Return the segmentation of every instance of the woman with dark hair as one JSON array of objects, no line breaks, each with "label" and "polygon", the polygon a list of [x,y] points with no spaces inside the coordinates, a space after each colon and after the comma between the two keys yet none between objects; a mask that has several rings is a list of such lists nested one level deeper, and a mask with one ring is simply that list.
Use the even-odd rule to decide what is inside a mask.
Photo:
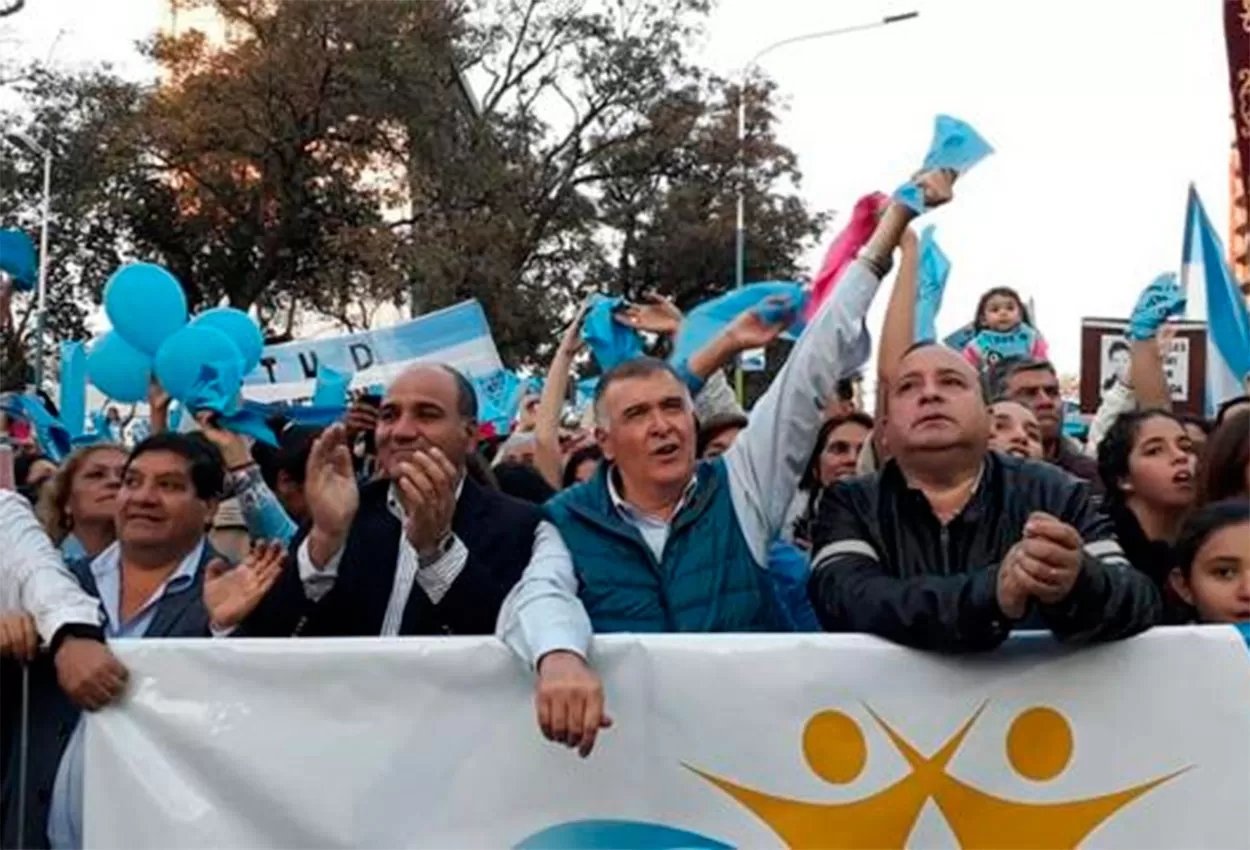
[{"label": "woman with dark hair", "polygon": [[1171,586],[1192,610],[1196,621],[1204,623],[1250,623],[1250,502],[1241,498],[1209,504],[1188,517],[1182,529],[1175,550],[1177,564],[1171,573]]},{"label": "woman with dark hair", "polygon": [[581,447],[572,452],[564,463],[561,482],[561,489],[567,489],[578,484],[583,483],[594,476],[603,457],[602,449],[596,444],[590,444]]},{"label": "woman with dark hair", "polygon": [[1213,502],[1236,498],[1245,499],[1250,498],[1250,410],[1241,410],[1228,416],[1209,439],[1203,459],[1198,494],[1198,504],[1203,505]]},{"label": "woman with dark hair", "polygon": [[1181,519],[1194,502],[1197,460],[1190,437],[1177,417],[1161,409],[1124,413],[1114,423],[1099,446],[1098,459],[1099,474],[1105,488],[1104,507],[1115,527],[1116,533],[1126,555],[1135,568],[1151,577],[1161,589],[1165,587],[1173,564],[1172,546],[1176,539]]},{"label": "woman with dark hair", "polygon": [[873,424],[872,417],[862,412],[854,412],[847,416],[830,418],[822,426],[800,482],[792,514],[797,518],[786,526],[793,529],[794,542],[806,548],[810,545],[811,523],[816,514],[823,490],[838,481],[856,476],[860,455],[869,441]]}]

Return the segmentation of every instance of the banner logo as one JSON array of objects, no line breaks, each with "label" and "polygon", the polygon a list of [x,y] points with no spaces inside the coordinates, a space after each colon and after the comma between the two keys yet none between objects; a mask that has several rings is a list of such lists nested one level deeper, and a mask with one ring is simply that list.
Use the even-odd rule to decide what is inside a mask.
[{"label": "banner logo", "polygon": [[[686,764],[688,769],[728,794],[766,823],[789,848],[903,848],[927,800],[933,798],[963,850],[1030,848],[1073,849],[1104,822],[1133,801],[1184,772],[1186,768],[1135,786],[1094,797],[1056,802],[1024,802],[994,795],[952,776],[946,768],[984,710],[984,703],[935,754],[926,757],[870,708],[864,706],[909,765],[911,771],[903,779],[867,797],[847,803],[821,803],[783,798],[739,785]],[[1053,708],[1035,707],[1022,712],[1013,720],[1006,737],[1006,759],[1016,773],[1032,782],[1048,782],[1058,777],[1068,765],[1076,748],[1069,720]],[[844,785],[858,778],[867,762],[868,750],[863,732],[852,717],[831,709],[812,716],[803,734],[804,755],[811,770],[827,782]]]},{"label": "banner logo", "polygon": [[[866,709],[906,762],[910,772],[897,782],[856,801],[831,803],[790,799],[738,784],[688,764],[682,766],[724,792],[766,824],[790,850],[817,849],[904,848],[926,802],[933,799],[962,850],[1073,850],[1101,825],[1132,802],[1190,769],[1184,768],[1136,785],[1093,797],[1047,802],[1020,801],[992,794],[949,774],[948,766],[989,703],[978,708],[934,755],[925,756],[868,705]],[[730,845],[709,837],[660,824],[618,820],[587,820],[558,824],[530,836],[516,846],[517,850],[548,850],[620,848],[729,850]],[[1068,766],[1076,749],[1071,723],[1056,709],[1040,705],[1021,712],[1010,724],[1005,740],[1006,760],[1017,775],[1037,784],[1056,780]],[[812,716],[805,726],[801,745],[808,767],[820,778],[836,786],[852,783],[863,773],[869,754],[866,738],[857,720],[840,711],[827,709]]]}]

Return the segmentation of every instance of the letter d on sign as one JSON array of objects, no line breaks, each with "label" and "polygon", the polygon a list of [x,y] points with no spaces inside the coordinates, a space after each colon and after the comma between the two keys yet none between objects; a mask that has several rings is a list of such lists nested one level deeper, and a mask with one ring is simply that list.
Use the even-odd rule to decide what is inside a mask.
[{"label": "letter d on sign", "polygon": [[370,348],[365,343],[352,343],[349,348],[350,353],[357,371],[362,371],[374,365],[375,360]]}]

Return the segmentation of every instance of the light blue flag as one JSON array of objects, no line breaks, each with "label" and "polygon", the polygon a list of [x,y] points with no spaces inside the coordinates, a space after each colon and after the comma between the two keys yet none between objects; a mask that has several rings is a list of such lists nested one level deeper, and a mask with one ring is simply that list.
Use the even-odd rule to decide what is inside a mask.
[{"label": "light blue flag", "polygon": [[[938,115],[935,120],[934,135],[922,166],[922,172],[937,169],[951,169],[962,175],[994,151],[992,146],[968,123],[948,115]],[[917,183],[910,181],[894,192],[894,198],[918,213],[925,212],[923,193]]]},{"label": "light blue flag", "polygon": [[33,241],[25,232],[17,229],[0,230],[0,270],[13,277],[16,291],[31,291],[37,280],[37,256]]},{"label": "light blue flag", "polygon": [[951,263],[934,238],[934,228],[931,224],[922,230],[920,241],[914,335],[914,341],[937,339],[936,318],[940,310],[946,284],[951,268]]},{"label": "light blue flag", "polygon": [[318,369],[315,389],[312,401],[314,407],[326,408],[337,407],[346,410],[350,380],[350,376],[325,365],[320,365]]},{"label": "light blue flag", "polygon": [[643,340],[636,331],[615,321],[614,313],[625,304],[623,298],[600,295],[594,295],[583,323],[582,336],[602,370],[607,371],[622,362],[644,354]]},{"label": "light blue flag", "polygon": [[[802,316],[805,293],[802,285],[794,282],[769,281],[750,284],[700,304],[686,315],[676,338],[672,358],[673,363],[683,363],[692,355],[711,341],[744,312],[758,309],[765,321],[772,323],[790,319],[784,337],[796,340],[805,327]],[[764,304],[766,300],[774,297],[781,299],[783,304]]]},{"label": "light blue flag", "polygon": [[61,421],[52,415],[37,397],[14,393],[9,393],[0,397],[0,411],[13,418],[28,422],[31,426],[40,449],[54,462],[59,463],[69,454],[73,447],[72,437]]},{"label": "light blue flag", "polygon": [[525,383],[509,370],[498,370],[497,372],[483,376],[475,376],[472,380],[477,394],[479,410],[478,420],[482,424],[490,423],[500,435],[509,431],[519,409],[525,388]]},{"label": "light blue flag", "polygon": [[1205,300],[1207,324],[1206,355],[1206,413],[1212,418],[1222,402],[1246,393],[1245,380],[1250,374],[1250,318],[1244,298],[1235,284],[1221,244],[1195,189],[1191,185],[1189,194],[1182,265],[1183,288],[1190,302]]},{"label": "light blue flag", "polygon": [[79,341],[63,341],[60,346],[60,374],[59,405],[62,422],[72,438],[76,439],[84,434],[86,422],[87,376],[87,354],[85,344]]}]

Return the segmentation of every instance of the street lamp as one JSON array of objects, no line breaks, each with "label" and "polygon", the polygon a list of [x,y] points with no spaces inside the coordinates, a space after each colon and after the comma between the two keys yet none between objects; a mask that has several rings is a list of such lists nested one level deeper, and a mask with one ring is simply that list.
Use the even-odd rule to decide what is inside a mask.
[{"label": "street lamp", "polygon": [[41,144],[23,131],[8,131],[5,135],[11,139],[15,139],[32,152],[41,156],[43,161],[43,192],[41,212],[41,223],[37,299],[37,316],[35,350],[35,387],[43,388],[46,317],[46,294],[48,238],[48,231],[50,212],[50,202],[52,154],[49,148]]},{"label": "street lamp", "polygon": [[[804,42],[847,34],[886,26],[918,17],[918,11],[910,11],[855,25],[797,35],[771,43],[755,53],[742,69],[739,89],[738,108],[738,158],[739,174],[736,217],[736,289],[744,286],[745,266],[745,250],[744,213],[746,178],[745,145],[746,116],[745,89],[751,73],[766,55],[780,48]],[[744,402],[743,372],[739,364],[735,374],[737,393],[740,403]]]}]

